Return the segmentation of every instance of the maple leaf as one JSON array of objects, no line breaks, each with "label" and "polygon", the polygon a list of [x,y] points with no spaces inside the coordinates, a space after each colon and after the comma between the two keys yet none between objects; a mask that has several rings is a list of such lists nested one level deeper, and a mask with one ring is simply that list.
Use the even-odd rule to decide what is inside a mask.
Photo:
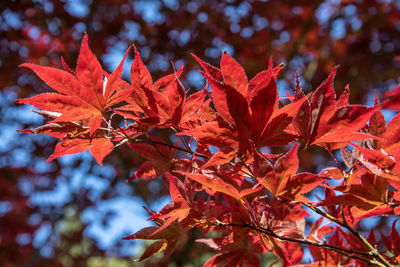
[{"label": "maple leaf", "polygon": [[[309,248],[314,260],[314,262],[305,266],[336,266],[339,264],[342,266],[348,266],[356,261],[351,258],[337,253],[328,249],[315,247],[316,246],[309,246]],[[321,228],[322,232],[321,236],[328,234],[331,234],[329,238],[325,243],[331,245],[339,247],[343,247],[345,243],[342,233],[338,227],[333,228],[327,225]],[[318,235],[315,228],[309,233],[314,235],[312,236]],[[319,220],[314,224],[320,225],[323,220]],[[311,237],[310,240],[315,239]],[[334,232],[333,234],[330,232]]]},{"label": "maple leaf", "polygon": [[275,196],[297,201],[309,202],[303,195],[309,192],[322,183],[322,177],[311,173],[302,173],[296,174],[299,162],[298,161],[297,153],[299,145],[297,143],[290,151],[278,158],[274,165],[272,170],[268,172],[262,177],[257,177],[258,181]]},{"label": "maple leaf", "polygon": [[[55,150],[52,155],[48,158],[48,162],[56,158],[69,154],[74,154],[89,150],[100,166],[104,158],[107,155],[113,150],[114,146],[108,134],[103,130],[96,131],[95,135],[90,137],[88,127],[86,122],[73,122],[51,122],[33,129],[21,130],[19,132],[35,134],[46,134],[61,139],[61,140],[56,146]],[[60,113],[45,111],[33,111],[36,113],[43,115],[45,118],[53,120],[61,115]]]},{"label": "maple leaf", "polygon": [[[308,266],[336,266],[339,264],[342,266],[368,266],[371,264],[365,265],[365,262],[340,254],[328,249],[322,248],[318,248],[309,246],[315,261],[314,263],[307,265]],[[324,228],[329,232],[335,231],[334,232],[325,243],[333,246],[342,247],[346,242],[347,244],[346,248],[355,250],[356,251],[362,251],[367,252],[368,250],[363,243],[361,243],[359,239],[356,238],[351,234],[347,232],[343,231],[338,227],[332,228],[334,227],[325,226]],[[325,228],[328,227],[328,229]]]},{"label": "maple leaf", "polygon": [[[46,134],[53,137],[61,139],[68,134],[68,135],[80,133],[87,132],[87,128],[85,128],[84,124],[81,122],[67,121],[69,122],[47,123],[36,128],[23,130],[17,130],[22,133],[39,134]],[[61,115],[60,113],[52,112],[41,110],[31,110],[34,112],[41,115],[46,119],[53,120],[57,118]]]},{"label": "maple leaf", "polygon": [[396,231],[396,226],[398,219],[396,219],[393,223],[391,228],[391,232],[389,236],[387,236],[381,233],[382,240],[387,250],[388,251],[394,256],[390,257],[392,258],[392,263],[396,265],[400,263],[400,236],[397,230]]},{"label": "maple leaf", "polygon": [[339,195],[333,195],[320,202],[318,205],[323,206],[331,206],[332,209],[338,205],[347,207],[349,208],[344,210],[349,223],[353,225],[364,218],[381,215],[382,214],[390,214],[394,211],[389,205],[388,193],[389,185],[387,180],[371,173],[361,170],[352,173],[347,179],[348,183],[345,185],[335,187],[332,189],[344,193]]},{"label": "maple leaf", "polygon": [[[379,106],[369,108],[362,105],[348,105],[348,90],[346,90],[339,99],[336,99],[333,81],[338,67],[334,67],[329,76],[315,91],[310,102],[304,102],[301,107],[293,123],[293,129],[292,133],[296,133],[306,142],[306,146],[317,145],[321,146],[329,150],[331,150],[345,146],[350,141],[374,137],[367,134],[358,132],[363,127],[364,127],[370,118],[379,108]],[[296,90],[294,100],[303,99],[303,93],[297,80]]]},{"label": "maple leaf", "polygon": [[88,120],[91,135],[96,131],[101,124],[104,112],[110,107],[110,99],[117,89],[115,85],[120,78],[124,61],[129,51],[127,50],[123,59],[117,68],[112,74],[105,78],[103,69],[95,56],[90,50],[88,44],[88,38],[86,34],[83,39],[76,69],[76,74],[61,70],[32,64],[23,64],[22,67],[26,67],[32,70],[48,85],[58,93],[48,93],[40,94],[31,98],[18,100],[18,103],[30,104],[40,109],[48,111],[61,113],[62,114],[52,122]]},{"label": "maple leaf", "polygon": [[394,157],[388,154],[384,149],[378,150],[373,150],[358,146],[355,144],[351,144],[356,150],[361,152],[362,156],[358,160],[373,173],[379,176],[383,176],[385,172],[390,173],[394,169],[398,169],[394,167],[396,167],[397,163]]},{"label": "maple leaf", "polygon": [[[141,261],[148,257],[163,251],[165,256],[167,257],[171,255],[178,243],[186,236],[186,232],[193,228],[196,225],[192,219],[185,219],[183,215],[181,218],[173,216],[180,216],[180,212],[177,213],[173,212],[181,208],[187,210],[187,205],[192,204],[192,201],[185,192],[187,189],[177,177],[167,174],[170,185],[170,192],[173,197],[174,202],[166,204],[162,210],[158,213],[155,212],[144,207],[148,212],[152,216],[148,219],[156,222],[157,226],[146,227],[131,235],[122,239],[127,240],[137,239],[152,240],[159,240],[148,247],[138,260]],[[186,207],[180,207],[180,204]]]},{"label": "maple leaf", "polygon": [[[308,236],[308,240],[320,243],[324,241],[323,238],[324,236],[330,234],[333,230],[334,232],[334,228],[328,225],[325,225],[321,226],[322,223],[324,218],[322,217],[315,222],[314,222],[311,228]],[[315,262],[321,261],[325,261],[325,256],[324,249],[317,247],[309,245],[308,247],[312,255]]]},{"label": "maple leaf", "polygon": [[170,195],[171,195],[173,202],[168,204],[158,213],[149,218],[151,219],[155,218],[160,219],[167,219],[163,223],[161,227],[156,230],[153,234],[155,234],[163,230],[169,226],[176,221],[180,224],[184,219],[188,220],[192,219],[187,217],[192,208],[191,207],[192,199],[189,199],[187,192],[186,194],[187,189],[183,183],[176,177],[167,172],[166,176],[169,182]]},{"label": "maple leaf", "polygon": [[385,94],[383,98],[383,104],[384,108],[388,108],[396,111],[400,111],[400,86],[397,86],[396,88],[386,93]]},{"label": "maple leaf", "polygon": [[268,230],[273,235],[262,235],[259,237],[267,251],[272,251],[276,256],[282,260],[283,266],[292,266],[300,261],[303,256],[303,249],[295,243],[291,242],[283,242],[277,237],[290,238],[304,240],[305,238],[304,234],[305,222],[304,217],[309,215],[302,207],[302,203],[296,203],[289,201],[275,198],[268,200],[264,197],[256,199],[256,203],[261,205],[257,205],[259,210],[257,226]]},{"label": "maple leaf", "polygon": [[[43,93],[30,98],[18,100],[18,103],[30,104],[47,112],[57,114],[50,123],[36,130],[63,139],[57,146],[55,152],[49,159],[50,160],[66,154],[75,154],[89,149],[100,165],[105,156],[111,152],[114,146],[109,138],[101,133],[95,134],[104,119],[104,115],[108,108],[114,105],[118,102],[114,96],[117,90],[117,86],[121,76],[123,64],[130,49],[127,50],[123,59],[115,71],[110,75],[105,76],[98,60],[90,50],[88,44],[88,38],[86,34],[82,41],[81,49],[79,55],[75,74],[63,63],[67,71],[31,64],[23,64],[22,67],[27,67],[34,71],[43,81],[58,93]],[[69,125],[69,121],[76,125],[82,124],[89,129],[89,136],[82,138],[83,134],[79,132],[79,138],[71,138],[68,132],[65,136],[51,134],[60,130],[56,125]]]},{"label": "maple leaf", "polygon": [[153,95],[158,107],[159,116],[165,120],[165,125],[171,125],[175,126],[179,124],[181,120],[182,116],[183,106],[186,100],[185,95],[185,90],[178,78],[182,72],[182,66],[177,72],[177,73],[169,75],[161,79],[154,84],[152,90]]},{"label": "maple leaf", "polygon": [[280,109],[278,107],[279,100],[277,90],[276,81],[276,77],[281,67],[274,67],[271,60],[267,70],[259,73],[252,80],[248,81],[246,74],[242,67],[231,57],[224,52],[221,58],[220,69],[207,64],[194,56],[204,70],[203,75],[211,85],[212,90],[211,94],[215,108],[220,118],[213,122],[205,123],[200,127],[179,133],[192,136],[201,143],[210,144],[218,147],[220,152],[210,162],[207,166],[211,166],[232,160],[232,151],[239,150],[239,154],[245,154],[251,151],[251,143],[255,144],[257,148],[264,146],[285,145],[295,140],[295,136],[285,132],[286,127],[289,125],[295,116],[298,109],[306,98],[295,103],[290,104]]},{"label": "maple leaf", "polygon": [[102,165],[102,162],[105,156],[109,154],[114,148],[114,146],[110,139],[103,137],[98,138],[94,138],[90,140],[89,138],[85,139],[75,138],[77,139],[65,139],[58,143],[53,154],[48,158],[48,162],[56,158],[69,154],[74,154],[89,150],[99,165]]},{"label": "maple leaf", "polygon": [[[131,87],[132,89],[129,96],[126,100],[130,105],[124,107],[125,111],[139,112],[144,114],[144,118],[156,118],[154,126],[161,126],[165,127],[176,126],[181,122],[184,107],[186,99],[184,87],[178,79],[182,72],[182,67],[176,72],[161,78],[154,83],[148,70],[142,61],[139,52],[135,49],[135,58],[131,67]],[[142,116],[130,117],[135,120],[140,120]],[[185,111],[187,112],[187,107]]]},{"label": "maple leaf", "polygon": [[304,252],[302,248],[296,244],[291,242],[280,242],[275,239],[270,239],[270,241],[273,245],[273,250],[272,250],[275,255],[282,260],[282,266],[289,267],[289,266],[293,266],[299,263],[303,257]]},{"label": "maple leaf", "polygon": [[241,198],[239,191],[232,185],[231,184],[226,182],[219,178],[214,177],[212,178],[202,174],[181,173],[181,174],[186,176],[195,181],[201,184],[218,192],[220,192],[230,196],[238,200]]},{"label": "maple leaf", "polygon": [[206,122],[215,121],[216,118],[213,110],[209,106],[209,102],[212,100],[205,101],[208,92],[204,89],[190,95],[183,104],[179,126],[182,131],[187,130],[195,128],[200,127]]},{"label": "maple leaf", "polygon": [[[371,116],[368,127],[368,133],[378,137],[383,137],[386,131],[386,126],[385,119],[381,111],[379,110],[378,110]],[[378,99],[376,95],[375,96],[375,104],[373,105],[377,106],[378,104]],[[374,140],[375,142],[379,142],[378,140]]]},{"label": "maple leaf", "polygon": [[[382,148],[378,150],[369,149],[355,145],[356,144],[350,144],[356,148],[353,149],[362,155],[358,157],[358,161],[360,166],[359,169],[364,167],[370,172],[377,176],[387,179],[396,190],[400,190],[400,154],[397,150],[394,155],[390,155]],[[391,148],[391,145],[388,146]]]},{"label": "maple leaf", "polygon": [[206,175],[202,174],[197,174],[181,172],[177,171],[177,173],[184,175],[193,180],[201,184],[206,188],[210,188],[214,191],[222,193],[231,197],[237,200],[241,200],[243,198],[256,192],[260,191],[259,187],[243,189],[244,190],[238,190],[235,186],[228,182],[227,182],[220,178],[216,177],[210,177]]},{"label": "maple leaf", "polygon": [[[219,266],[223,265],[226,266],[239,266],[256,267],[260,265],[259,257],[256,255],[263,252],[263,248],[260,242],[255,238],[249,235],[248,242],[240,241],[228,244],[220,249],[221,252],[215,255],[211,258],[203,265],[204,267]],[[210,242],[204,242],[204,240],[196,240],[206,244],[210,244]]]},{"label": "maple leaf", "polygon": [[[163,251],[165,256],[169,256],[174,250],[178,242],[182,239],[182,235],[184,232],[182,228],[176,223],[171,225],[170,225],[162,230],[162,231],[158,231],[160,226],[153,226],[144,228],[133,234],[122,239],[127,240],[139,239],[150,240],[159,240],[154,243],[147,248],[146,249],[138,260],[141,261],[153,255]],[[157,231],[159,232],[155,233]]]},{"label": "maple leaf", "polygon": [[383,116],[380,111],[376,113],[376,117],[380,116],[374,120],[370,120],[370,129],[371,133],[382,138],[376,141],[376,150],[381,149],[385,150],[389,154],[396,155],[400,149],[400,114],[398,114],[391,119],[385,127],[385,121]]},{"label": "maple leaf", "polygon": [[400,134],[400,114],[397,114],[385,127],[385,121],[380,111],[374,113],[375,119],[370,121],[369,131],[375,134],[381,138],[374,141],[376,142],[367,142],[363,147],[352,143],[351,145],[355,147],[354,151],[361,154],[358,159],[369,171],[379,176],[385,177],[385,178],[390,180],[397,189],[400,188],[397,184],[400,179]]},{"label": "maple leaf", "polygon": [[173,159],[177,152],[177,150],[164,145],[164,141],[154,136],[150,136],[151,140],[152,140],[158,143],[154,146],[147,144],[137,143],[129,144],[129,147],[147,160],[141,164],[141,165],[132,177],[127,180],[128,181],[139,178],[154,178],[163,174],[171,170],[174,165],[174,161]]},{"label": "maple leaf", "polygon": [[274,233],[279,236],[290,237],[296,239],[304,239],[305,219],[303,218],[310,215],[302,208],[302,204],[298,203],[285,199],[274,198],[266,203],[268,203],[262,211],[263,211],[258,223],[264,228],[268,228]]}]

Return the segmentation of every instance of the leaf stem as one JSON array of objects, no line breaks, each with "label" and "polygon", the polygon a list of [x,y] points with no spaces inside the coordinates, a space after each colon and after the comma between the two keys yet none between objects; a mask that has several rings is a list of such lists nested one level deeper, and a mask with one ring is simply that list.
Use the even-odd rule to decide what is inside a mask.
[{"label": "leaf stem", "polygon": [[335,162],[340,170],[343,172],[344,172],[343,168],[342,167],[339,162],[338,162],[336,158],[329,149],[325,149],[327,150],[329,154]]}]

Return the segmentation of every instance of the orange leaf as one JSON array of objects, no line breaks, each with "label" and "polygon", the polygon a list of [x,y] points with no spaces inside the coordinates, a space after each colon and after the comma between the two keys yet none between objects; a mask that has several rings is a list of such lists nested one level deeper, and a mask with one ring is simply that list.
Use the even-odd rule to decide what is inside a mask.
[{"label": "orange leaf", "polygon": [[212,178],[202,174],[193,174],[181,172],[177,172],[179,173],[186,176],[195,181],[203,185],[204,186],[216,191],[230,196],[237,200],[239,200],[241,197],[238,190],[232,185],[216,177]]}]

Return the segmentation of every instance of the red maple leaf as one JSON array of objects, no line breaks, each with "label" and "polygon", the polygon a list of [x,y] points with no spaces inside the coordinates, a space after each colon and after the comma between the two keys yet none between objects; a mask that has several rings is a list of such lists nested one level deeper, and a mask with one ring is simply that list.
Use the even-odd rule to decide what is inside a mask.
[{"label": "red maple leaf", "polygon": [[251,151],[251,143],[254,143],[256,147],[285,145],[295,140],[296,136],[285,132],[286,128],[294,118],[298,109],[306,98],[298,102],[287,105],[280,109],[278,107],[279,101],[276,83],[276,76],[282,66],[273,67],[271,60],[267,70],[261,72],[249,81],[242,67],[228,54],[224,53],[221,59],[221,69],[209,65],[194,56],[206,72],[201,72],[210,84],[212,89],[212,99],[219,116],[216,121],[205,123],[201,127],[180,133],[194,137],[201,143],[217,146],[220,150],[209,161],[207,167],[232,160],[233,152],[238,150],[240,155]]},{"label": "red maple leaf", "polygon": [[175,160],[173,159],[177,152],[177,150],[164,145],[164,141],[156,137],[150,136],[152,140],[159,143],[154,146],[147,144],[136,143],[134,144],[128,144],[133,150],[146,159],[141,165],[135,173],[133,177],[129,178],[128,181],[133,179],[140,178],[154,178],[163,174],[171,170],[174,165]]},{"label": "red maple leaf", "polygon": [[[239,266],[256,267],[260,265],[259,257],[256,255],[263,252],[263,247],[260,241],[256,238],[250,235],[246,242],[243,240],[238,240],[234,242],[224,246],[220,249],[220,253],[217,254],[208,260],[204,265],[204,267],[221,266]],[[197,241],[204,243],[214,246],[214,244],[208,240],[201,239]]]},{"label": "red maple leaf", "polygon": [[322,180],[321,176],[309,173],[302,173],[296,174],[299,163],[297,153],[299,145],[297,143],[290,151],[278,158],[271,170],[262,176],[257,178],[258,181],[275,196],[296,201],[309,202],[303,195],[309,192],[319,185],[321,185]]},{"label": "red maple leaf", "polygon": [[[76,69],[76,73],[73,72],[62,62],[67,71],[31,64],[23,64],[21,66],[30,68],[48,85],[58,93],[45,93],[30,98],[18,100],[18,103],[30,104],[40,109],[51,112],[55,112],[57,115],[51,123],[55,123],[76,121],[77,122],[81,121],[84,127],[89,129],[89,136],[84,136],[82,132],[72,138],[68,134],[64,136],[62,141],[58,144],[54,153],[49,160],[68,154],[78,153],[89,149],[100,165],[104,157],[112,151],[114,146],[109,138],[101,132],[96,133],[105,118],[105,113],[108,108],[123,100],[116,98],[116,95],[124,61],[129,51],[127,50],[123,59],[115,71],[110,75],[104,72],[100,64],[95,56],[90,50],[88,44],[88,38],[86,34],[83,39]],[[47,130],[50,130],[49,125],[46,126]]]},{"label": "red maple leaf", "polygon": [[396,219],[393,223],[391,228],[392,230],[389,236],[385,236],[385,235],[381,233],[383,243],[386,247],[387,251],[388,251],[393,255],[392,258],[392,264],[398,265],[400,262],[400,236],[397,230],[396,231],[396,226],[398,219]]},{"label": "red maple leaf", "polygon": [[357,170],[347,177],[347,184],[345,185],[334,187],[333,189],[343,193],[339,195],[332,194],[317,205],[324,206],[330,206],[329,209],[336,211],[331,211],[331,215],[338,214],[339,210],[335,210],[338,205],[345,207],[344,214],[346,215],[347,221],[353,225],[364,218],[392,213],[392,209],[389,204],[388,193],[388,181],[382,177],[377,176],[371,173],[361,169],[362,170]]},{"label": "red maple leaf", "polygon": [[[349,92],[348,87],[339,98],[336,98],[333,83],[337,68],[336,66],[331,72],[329,76],[315,91],[310,102],[307,101],[303,103],[294,121],[291,133],[298,134],[301,138],[305,140],[307,147],[315,144],[331,150],[339,148],[347,145],[348,141],[351,141],[374,137],[357,131],[364,127],[370,118],[379,108],[379,106],[369,108],[362,105],[349,105],[348,100]],[[298,80],[294,98],[295,102],[304,98],[304,96]]]},{"label": "red maple leaf", "polygon": [[399,111],[400,109],[400,86],[397,86],[396,88],[386,93],[385,94],[383,100],[383,106],[386,108],[393,109],[391,110]]},{"label": "red maple leaf", "polygon": [[[131,87],[130,95],[126,100],[130,105],[121,108],[122,111],[127,112],[133,112],[135,116],[127,117],[135,120],[139,120],[152,118],[153,127],[158,126],[164,127],[177,126],[181,121],[183,115],[186,98],[184,87],[178,79],[182,72],[183,67],[174,73],[161,78],[154,83],[148,70],[142,61],[139,52],[135,49],[135,58],[132,64],[131,71],[131,86],[125,84],[124,87]],[[127,113],[121,114],[126,115]]]},{"label": "red maple leaf", "polygon": [[130,49],[128,49],[123,59],[115,71],[107,77],[96,57],[90,50],[88,44],[88,38],[86,34],[82,41],[81,49],[79,54],[76,73],[71,72],[71,70],[66,71],[32,64],[23,64],[22,67],[27,67],[31,69],[48,85],[58,93],[46,93],[35,96],[31,98],[18,100],[18,103],[30,104],[40,109],[62,114],[52,122],[69,121],[75,121],[88,120],[88,123],[91,135],[96,131],[102,122],[105,111],[116,102],[113,97],[117,89],[117,82],[121,76],[124,61]]},{"label": "red maple leaf", "polygon": [[137,239],[152,240],[159,240],[147,247],[138,260],[141,261],[153,255],[163,251],[165,256],[169,256],[174,250],[178,242],[184,237],[184,233],[190,229],[181,227],[178,223],[174,223],[160,231],[157,231],[163,226],[153,226],[144,228],[133,234],[122,239],[129,240]]}]

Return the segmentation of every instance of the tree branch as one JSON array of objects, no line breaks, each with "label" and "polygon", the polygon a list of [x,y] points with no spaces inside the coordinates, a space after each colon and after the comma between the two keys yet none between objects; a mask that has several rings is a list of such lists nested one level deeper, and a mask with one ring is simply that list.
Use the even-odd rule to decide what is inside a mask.
[{"label": "tree branch", "polygon": [[348,224],[347,220],[341,221],[327,213],[321,210],[306,203],[302,203],[306,206],[315,212],[337,224],[345,228],[370,250],[369,255],[370,255],[378,260],[383,265],[381,266],[390,267],[393,266],[378,252],[376,248],[375,248],[358,232],[350,225]]},{"label": "tree branch", "polygon": [[[281,241],[285,241],[292,242],[309,245],[322,248],[326,248],[335,252],[351,258],[355,259],[371,264],[382,267],[385,267],[386,265],[375,260],[375,256],[368,252],[359,251],[340,247],[324,243],[320,243],[312,241],[305,239],[304,240],[281,236],[278,235],[272,231],[273,230],[258,227],[244,223],[242,224],[237,224],[225,223],[217,221],[216,225],[220,226],[241,227],[245,227],[261,233],[280,240]],[[368,259],[370,257],[373,257],[373,259]],[[361,256],[369,257],[367,258]]]}]

